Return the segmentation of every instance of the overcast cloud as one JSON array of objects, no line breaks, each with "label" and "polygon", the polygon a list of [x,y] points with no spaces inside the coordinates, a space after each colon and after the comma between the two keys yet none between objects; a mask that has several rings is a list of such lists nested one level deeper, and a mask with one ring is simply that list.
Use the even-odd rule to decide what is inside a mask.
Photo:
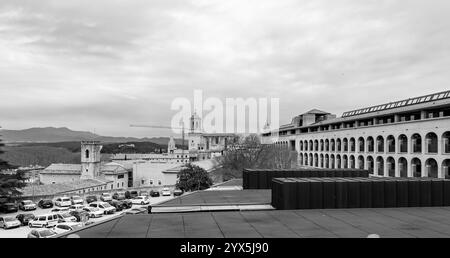
[{"label": "overcast cloud", "polygon": [[202,89],[207,97],[280,97],[281,123],[289,122],[292,117],[313,108],[317,108],[341,115],[342,112],[362,107],[449,89],[450,45],[450,0],[421,1],[409,0],[284,0],[280,1],[268,0],[163,0],[159,1],[77,0],[0,0],[0,126],[9,129],[20,129],[39,126],[66,126],[72,129],[95,131],[101,135],[134,136],[166,135],[165,131],[128,128],[130,123],[143,123],[168,125],[175,112],[170,110],[171,101],[177,97],[193,98],[193,89]]}]

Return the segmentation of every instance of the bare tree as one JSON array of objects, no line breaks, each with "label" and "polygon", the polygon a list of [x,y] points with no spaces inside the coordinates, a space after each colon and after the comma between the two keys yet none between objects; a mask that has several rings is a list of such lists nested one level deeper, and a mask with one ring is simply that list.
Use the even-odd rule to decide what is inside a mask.
[{"label": "bare tree", "polygon": [[225,180],[232,178],[238,178],[242,176],[242,170],[245,168],[261,168],[272,169],[279,168],[283,169],[296,167],[297,161],[297,151],[292,151],[286,147],[280,147],[272,145],[266,145],[262,144],[258,135],[249,135],[236,140],[233,145],[231,143],[224,155],[220,158],[220,162],[223,168],[224,173],[223,178]]}]

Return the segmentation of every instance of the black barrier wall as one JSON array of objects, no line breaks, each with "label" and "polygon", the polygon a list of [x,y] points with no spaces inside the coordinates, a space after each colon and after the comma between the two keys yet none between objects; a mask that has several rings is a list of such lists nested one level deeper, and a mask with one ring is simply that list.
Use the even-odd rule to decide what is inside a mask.
[{"label": "black barrier wall", "polygon": [[369,178],[369,171],[365,170],[355,169],[316,169],[313,168],[309,169],[282,169],[278,170],[268,169],[243,169],[243,189],[272,189],[272,178],[321,178],[340,177],[338,178],[347,177],[352,177]]},{"label": "black barrier wall", "polygon": [[419,207],[450,206],[450,180],[429,178],[368,178],[356,177],[354,178],[276,178],[272,180],[272,206],[280,210],[309,209],[340,209],[363,208],[382,208],[405,207]]}]

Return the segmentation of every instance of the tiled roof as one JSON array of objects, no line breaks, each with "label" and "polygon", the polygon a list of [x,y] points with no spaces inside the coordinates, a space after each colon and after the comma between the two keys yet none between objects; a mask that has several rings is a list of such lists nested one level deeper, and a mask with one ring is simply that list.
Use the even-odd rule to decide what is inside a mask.
[{"label": "tiled roof", "polygon": [[125,167],[120,164],[114,162],[110,162],[112,163],[109,163],[102,165],[101,169],[101,173],[106,174],[123,174],[128,172],[125,168]]},{"label": "tiled roof", "polygon": [[41,174],[81,174],[81,165],[79,164],[51,164],[51,165],[42,171]]},{"label": "tiled roof", "polygon": [[106,180],[96,179],[86,179],[82,180],[78,180],[65,183],[52,184],[42,185],[28,186],[22,189],[21,190],[23,196],[41,196],[56,195],[79,190],[105,185],[107,182]]}]

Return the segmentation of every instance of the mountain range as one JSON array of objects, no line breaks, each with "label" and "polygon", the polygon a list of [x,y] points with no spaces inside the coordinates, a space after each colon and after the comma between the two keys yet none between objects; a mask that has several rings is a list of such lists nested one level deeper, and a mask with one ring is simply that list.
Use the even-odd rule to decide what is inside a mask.
[{"label": "mountain range", "polygon": [[[58,128],[50,127],[40,128],[36,127],[22,130],[5,130],[7,129],[0,130],[0,138],[4,143],[9,144],[32,143],[44,143],[67,142],[90,140],[99,141],[105,143],[115,143],[138,142],[151,142],[162,145],[167,145],[170,138],[168,137],[139,138],[129,137],[121,137],[103,136],[86,131],[74,131],[65,127]],[[175,139],[176,144],[182,144],[182,139]]]}]

